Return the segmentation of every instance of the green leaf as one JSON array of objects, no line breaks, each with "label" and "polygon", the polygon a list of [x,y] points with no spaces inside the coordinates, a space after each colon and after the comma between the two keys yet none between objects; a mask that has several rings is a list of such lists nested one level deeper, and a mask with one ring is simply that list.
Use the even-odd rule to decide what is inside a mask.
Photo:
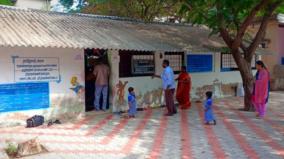
[{"label": "green leaf", "polygon": [[11,5],[9,6],[15,5],[10,1],[12,0],[0,0],[0,5]]}]

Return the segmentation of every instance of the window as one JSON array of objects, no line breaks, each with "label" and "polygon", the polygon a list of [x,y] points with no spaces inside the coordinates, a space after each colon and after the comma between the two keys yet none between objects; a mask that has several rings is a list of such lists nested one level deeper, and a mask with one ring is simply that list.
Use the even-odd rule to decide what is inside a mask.
[{"label": "window", "polygon": [[119,76],[122,77],[127,77],[142,76],[146,76],[153,75],[155,72],[155,67],[154,52],[132,51],[126,50],[128,51],[122,50],[120,51],[119,52],[120,57],[119,70]]},{"label": "window", "polygon": [[169,60],[170,65],[174,72],[174,73],[178,74],[176,73],[180,73],[181,68],[184,64],[184,52],[165,52],[165,56],[164,59]]},{"label": "window", "polygon": [[132,55],[132,74],[135,75],[141,75],[150,74],[154,74],[155,70],[154,56],[152,55]]},{"label": "window", "polygon": [[[238,70],[238,67],[234,60],[234,59],[232,55],[233,54],[227,53],[221,53],[221,71],[234,71]],[[255,68],[255,63],[258,58],[257,55],[254,55],[252,61],[251,66],[254,70]]]},{"label": "window", "polygon": [[213,70],[213,55],[211,54],[191,54],[187,55],[187,71],[190,72],[212,72]]}]

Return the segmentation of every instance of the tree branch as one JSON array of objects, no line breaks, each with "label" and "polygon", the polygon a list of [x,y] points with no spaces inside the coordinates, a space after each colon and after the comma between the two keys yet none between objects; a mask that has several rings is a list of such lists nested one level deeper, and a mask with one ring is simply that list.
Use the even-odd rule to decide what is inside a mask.
[{"label": "tree branch", "polygon": [[254,38],[248,49],[248,55],[246,59],[247,61],[251,61],[254,54],[258,46],[258,45],[264,37],[265,35],[265,31],[267,27],[269,20],[275,10],[282,2],[284,1],[280,0],[267,6],[267,11],[264,16],[263,15],[262,21],[257,33]]},{"label": "tree branch", "polygon": [[[202,11],[195,11],[198,12],[205,20],[209,20],[209,18],[208,17],[204,15]],[[184,4],[187,6],[189,11],[192,10],[193,6],[192,6],[189,4],[185,2]]]},{"label": "tree branch", "polygon": [[233,39],[230,37],[229,32],[226,28],[225,26],[223,14],[220,11],[220,7],[217,3],[217,17],[219,20],[219,28],[220,34],[223,39],[227,45],[231,50],[232,47]]},{"label": "tree branch", "polygon": [[244,53],[245,56],[248,56],[246,55],[248,51],[248,49],[245,45],[244,43],[241,43],[240,47]]},{"label": "tree branch", "polygon": [[230,36],[228,30],[227,30],[223,27],[221,27],[219,28],[221,36],[226,44],[227,44],[230,49],[232,47],[232,43],[233,41]]},{"label": "tree branch", "polygon": [[261,0],[261,2],[252,9],[247,17],[241,25],[238,31],[235,39],[232,45],[233,48],[237,48],[239,47],[243,37],[249,25],[250,25],[258,11],[259,11],[271,0]]}]

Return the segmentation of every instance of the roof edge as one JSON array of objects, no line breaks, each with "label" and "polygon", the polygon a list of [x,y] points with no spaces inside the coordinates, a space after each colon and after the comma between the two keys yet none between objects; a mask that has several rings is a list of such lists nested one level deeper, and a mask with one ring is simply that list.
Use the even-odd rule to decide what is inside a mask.
[{"label": "roof edge", "polygon": [[120,21],[133,22],[147,24],[155,24],[162,25],[179,26],[185,26],[192,27],[195,25],[188,23],[178,23],[160,22],[147,22],[143,21],[143,20],[126,17],[113,16],[103,15],[92,14],[78,13],[68,13],[52,11],[47,11],[36,9],[19,7],[3,5],[0,5],[0,9],[6,9],[18,11],[30,11],[44,13],[60,15],[73,16],[89,17],[91,18],[102,19],[115,20]]}]

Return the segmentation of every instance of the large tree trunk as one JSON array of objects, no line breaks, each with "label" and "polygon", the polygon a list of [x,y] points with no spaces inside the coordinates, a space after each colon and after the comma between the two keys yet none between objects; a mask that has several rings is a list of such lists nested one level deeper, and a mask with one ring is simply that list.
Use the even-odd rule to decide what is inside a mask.
[{"label": "large tree trunk", "polygon": [[241,66],[239,66],[239,70],[241,75],[244,89],[245,94],[244,99],[244,106],[243,110],[248,111],[254,111],[254,108],[251,100],[254,84],[254,78],[251,67],[251,63],[250,63],[245,60],[241,60]]},{"label": "large tree trunk", "polygon": [[251,74],[246,74],[244,77],[242,76],[244,90],[245,94],[244,99],[244,108],[242,108],[246,111],[254,111],[254,108],[251,100],[253,89],[254,84],[253,79],[253,75]]}]

